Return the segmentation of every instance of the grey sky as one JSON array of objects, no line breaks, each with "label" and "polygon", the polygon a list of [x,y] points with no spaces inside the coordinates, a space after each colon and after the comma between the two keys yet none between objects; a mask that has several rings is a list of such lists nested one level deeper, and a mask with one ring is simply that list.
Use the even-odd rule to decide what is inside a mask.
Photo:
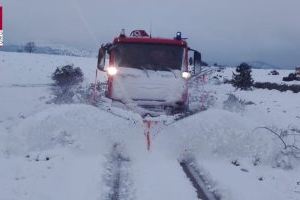
[{"label": "grey sky", "polygon": [[172,37],[177,31],[181,30],[191,46],[201,51],[205,60],[223,63],[236,63],[242,61],[249,61],[260,60],[283,66],[292,65],[300,65],[300,0],[185,0],[64,0],[0,0],[4,8],[4,25],[5,43],[23,43],[30,40],[60,43],[77,47],[95,49],[103,42],[108,42],[124,28],[129,32],[133,29],[149,29],[151,23],[153,36]]}]

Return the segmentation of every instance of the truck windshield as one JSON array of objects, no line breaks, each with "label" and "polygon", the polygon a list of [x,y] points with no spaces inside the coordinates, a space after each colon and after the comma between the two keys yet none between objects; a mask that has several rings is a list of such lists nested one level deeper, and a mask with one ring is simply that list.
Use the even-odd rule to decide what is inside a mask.
[{"label": "truck windshield", "polygon": [[181,70],[182,65],[183,53],[183,47],[175,45],[153,44],[147,44],[141,43],[143,44],[133,43],[121,43],[123,44],[118,44],[113,48],[113,52],[116,64],[120,67],[136,68],[145,69],[156,70],[154,71],[161,70],[165,71],[172,70]]}]

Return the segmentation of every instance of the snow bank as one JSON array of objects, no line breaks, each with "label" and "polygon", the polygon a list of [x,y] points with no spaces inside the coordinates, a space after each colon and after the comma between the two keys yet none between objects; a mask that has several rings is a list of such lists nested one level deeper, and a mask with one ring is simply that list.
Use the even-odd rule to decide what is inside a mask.
[{"label": "snow bank", "polygon": [[217,109],[211,109],[209,110],[187,118],[171,125],[164,130],[157,136],[155,144],[158,151],[166,151],[172,155],[178,157],[185,151],[191,151],[199,157],[203,157],[220,156],[228,158],[234,158],[259,156],[266,161],[271,159],[280,149],[280,144],[273,135],[266,133],[262,130],[254,132],[253,129],[261,125],[257,119],[246,118],[239,114]]},{"label": "snow bank", "polygon": [[87,152],[92,152],[97,154],[110,148],[113,143],[117,142],[122,143],[126,141],[130,132],[133,134],[138,132],[133,130],[139,130],[131,128],[134,126],[133,122],[120,118],[91,106],[85,105],[61,105],[43,111],[24,120],[16,127],[12,131],[7,147],[9,152],[19,153],[29,151],[43,151],[52,149],[58,147],[68,147]]}]

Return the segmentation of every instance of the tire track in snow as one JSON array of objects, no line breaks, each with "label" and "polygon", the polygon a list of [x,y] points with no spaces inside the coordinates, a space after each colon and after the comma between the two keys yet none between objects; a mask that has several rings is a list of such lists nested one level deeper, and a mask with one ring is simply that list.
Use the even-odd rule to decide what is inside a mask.
[{"label": "tire track in snow", "polygon": [[190,159],[184,159],[179,162],[179,163],[187,177],[191,182],[197,193],[197,197],[202,200],[220,200],[220,198],[216,195],[214,191],[210,191],[209,188],[209,184],[208,182],[201,173],[199,169],[194,161]]},{"label": "tire track in snow", "polygon": [[105,193],[104,199],[107,200],[129,200],[133,199],[134,194],[131,190],[133,184],[129,176],[129,171],[128,173],[130,163],[130,159],[123,154],[122,149],[119,144],[114,144],[111,153],[108,157],[107,163],[106,164],[106,168],[107,170],[105,175],[104,176],[104,182],[107,187],[107,191]]}]

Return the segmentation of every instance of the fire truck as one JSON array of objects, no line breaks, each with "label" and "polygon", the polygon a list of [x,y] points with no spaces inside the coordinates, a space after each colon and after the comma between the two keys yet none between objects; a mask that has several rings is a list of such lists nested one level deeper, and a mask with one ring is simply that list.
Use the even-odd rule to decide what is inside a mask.
[{"label": "fire truck", "polygon": [[185,38],[182,38],[181,32],[177,32],[174,38],[163,38],[153,37],[143,30],[134,30],[128,37],[123,29],[119,36],[114,38],[113,42],[101,46],[99,50],[97,68],[106,73],[108,77],[107,82],[107,90],[105,93],[108,98],[124,103],[133,103],[143,108],[162,110],[172,113],[182,112],[188,109],[188,81],[191,77],[201,66],[201,54],[197,51],[189,47]]}]

